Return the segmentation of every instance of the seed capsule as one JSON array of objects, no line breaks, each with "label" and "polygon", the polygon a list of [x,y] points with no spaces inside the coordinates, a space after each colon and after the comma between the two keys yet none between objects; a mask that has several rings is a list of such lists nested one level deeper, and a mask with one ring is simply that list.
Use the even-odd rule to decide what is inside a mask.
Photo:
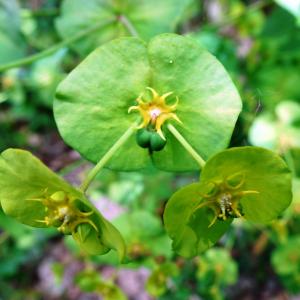
[{"label": "seed capsule", "polygon": [[150,143],[150,150],[155,151],[160,151],[164,148],[166,144],[166,140],[162,138],[159,134],[154,132],[154,133],[151,134]]},{"label": "seed capsule", "polygon": [[141,128],[143,129],[139,129],[136,134],[136,138],[137,144],[143,148],[149,148],[150,146],[150,144],[151,132],[146,129],[147,128]]}]

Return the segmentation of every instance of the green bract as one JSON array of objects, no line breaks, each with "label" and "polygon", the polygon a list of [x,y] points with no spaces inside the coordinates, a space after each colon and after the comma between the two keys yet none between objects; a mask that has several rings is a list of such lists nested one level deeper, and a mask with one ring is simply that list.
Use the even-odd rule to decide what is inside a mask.
[{"label": "green bract", "polygon": [[103,254],[107,252],[111,249],[117,250],[121,260],[125,254],[125,247],[123,239],[117,229],[110,223],[92,206],[81,192],[73,187],[46,167],[41,161],[26,151],[14,149],[8,149],[1,154],[0,159],[0,199],[3,210],[6,214],[25,224],[36,227],[55,227],[61,232],[67,234],[72,234],[78,245],[90,254]]},{"label": "green bract", "polygon": [[147,167],[152,161],[157,168],[170,171],[185,171],[199,169],[197,164],[168,130],[166,124],[171,123],[197,152],[205,159],[221,150],[226,148],[239,113],[241,109],[241,102],[237,91],[228,75],[220,63],[192,39],[173,34],[163,34],[152,39],[148,45],[136,38],[124,38],[115,40],[100,47],[85,59],[58,87],[54,106],[55,118],[60,132],[66,142],[91,161],[97,162],[131,126],[138,122],[146,126],[147,122],[146,115],[153,113],[148,109],[152,102],[167,112],[156,119],[156,123],[151,130],[155,130],[167,142],[162,150],[149,155],[149,150],[139,146],[134,135],[117,151],[107,166],[119,170],[135,170]]},{"label": "green bract", "polygon": [[229,149],[219,153],[210,159],[206,164],[201,173],[200,183],[195,183],[181,189],[172,196],[167,205],[164,216],[165,225],[169,235],[173,240],[173,247],[175,251],[184,256],[194,256],[212,246],[225,232],[233,218],[242,216],[246,219],[254,222],[267,223],[279,216],[289,205],[292,197],[291,190],[291,175],[284,161],[276,154],[266,149],[255,147],[242,147]]},{"label": "green bract", "polygon": [[[129,23],[134,27],[138,35],[147,40],[158,34],[168,32],[173,32],[186,9],[192,0],[119,0],[115,1],[105,0],[101,1],[97,0],[89,0],[83,6],[81,0],[64,0],[62,7],[62,14],[58,19],[56,24],[60,35],[65,39],[75,34],[79,31],[89,28],[97,24],[106,24],[100,29],[74,45],[74,49],[80,53],[86,55],[97,47],[106,42],[119,37],[130,35],[128,29],[124,26],[124,22]],[[77,16],[80,11],[80,17]]]}]

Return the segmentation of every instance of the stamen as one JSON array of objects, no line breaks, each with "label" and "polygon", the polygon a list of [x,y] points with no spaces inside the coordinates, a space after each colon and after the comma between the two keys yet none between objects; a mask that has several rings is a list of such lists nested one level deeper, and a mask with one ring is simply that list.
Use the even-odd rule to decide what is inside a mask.
[{"label": "stamen", "polygon": [[151,101],[144,102],[142,98],[143,94],[140,95],[136,100],[139,105],[132,106],[128,109],[128,113],[131,113],[133,111],[139,111],[143,119],[142,123],[138,127],[138,129],[147,128],[150,124],[163,140],[166,140],[162,131],[162,126],[167,120],[172,119],[179,123],[182,123],[178,117],[173,111],[176,111],[179,100],[176,96],[176,102],[172,105],[167,105],[166,98],[173,94],[173,92],[164,93],[161,97],[152,87],[146,87],[152,93],[152,97]]},{"label": "stamen", "polygon": [[[254,194],[259,194],[259,192],[254,190],[241,190],[244,182],[244,174],[241,174],[235,174],[232,176],[226,178],[221,181],[211,182],[207,183],[213,186],[209,190],[206,194],[200,194],[201,199],[207,199],[194,208],[193,212],[204,207],[206,207],[210,209],[214,212],[214,216],[208,227],[209,228],[214,225],[217,219],[225,221],[229,218],[239,218],[244,217],[240,209],[240,201],[243,196]],[[240,175],[242,175],[242,180],[235,185],[228,183],[228,180],[233,179]]]}]

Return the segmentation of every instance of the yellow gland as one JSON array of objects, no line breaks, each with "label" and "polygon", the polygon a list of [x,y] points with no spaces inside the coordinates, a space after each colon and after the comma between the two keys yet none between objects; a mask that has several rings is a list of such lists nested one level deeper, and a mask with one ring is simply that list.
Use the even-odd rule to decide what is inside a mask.
[{"label": "yellow gland", "polygon": [[[229,218],[237,218],[243,216],[240,205],[240,201],[243,196],[251,194],[257,194],[260,192],[253,190],[243,190],[244,180],[244,174],[241,178],[239,173],[238,173],[226,178],[222,181],[210,182],[212,186],[211,192],[205,194],[201,194],[202,201],[194,210],[194,212],[204,207],[207,207],[213,211],[214,216],[211,222],[208,227],[209,228],[215,223],[217,219],[226,221],[228,217]],[[229,182],[233,179],[239,179],[234,183]]]},{"label": "yellow gland", "polygon": [[138,105],[129,107],[128,113],[135,110],[140,112],[143,119],[142,123],[138,127],[138,129],[142,128],[146,128],[147,126],[152,125],[155,130],[160,136],[161,138],[165,140],[165,138],[161,128],[163,124],[164,124],[166,120],[171,119],[175,120],[180,123],[182,123],[175,113],[179,100],[176,96],[176,102],[172,105],[166,104],[166,98],[174,93],[172,92],[167,93],[160,96],[153,88],[147,87],[147,89],[151,91],[152,97],[151,101],[145,102],[142,98],[142,93],[136,100]]},{"label": "yellow gland", "polygon": [[36,222],[43,223],[47,226],[52,226],[57,227],[58,231],[59,231],[65,234],[74,233],[78,225],[85,223],[90,224],[98,233],[98,229],[92,220],[88,218],[94,213],[93,211],[85,212],[81,211],[75,204],[76,198],[72,198],[68,196],[68,194],[62,191],[58,191],[50,196],[47,196],[47,190],[45,190],[44,196],[40,198],[36,198],[28,199],[26,200],[33,201],[37,201],[42,203],[45,207],[46,216],[45,216],[44,220],[35,220]]}]

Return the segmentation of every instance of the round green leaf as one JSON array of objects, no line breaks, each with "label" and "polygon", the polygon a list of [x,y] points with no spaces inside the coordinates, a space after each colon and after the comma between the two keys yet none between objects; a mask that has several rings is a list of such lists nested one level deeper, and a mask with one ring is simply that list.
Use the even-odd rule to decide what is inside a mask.
[{"label": "round green leaf", "polygon": [[257,147],[240,147],[226,150],[219,153],[210,159],[206,164],[201,174],[200,180],[203,184],[213,182],[220,181],[240,173],[244,178],[244,182],[241,188],[244,191],[257,191],[257,194],[244,195],[240,201],[245,218],[251,221],[263,223],[267,223],[278,217],[289,205],[292,199],[291,186],[291,174],[285,162],[278,155],[271,151]]},{"label": "round green leaf", "polygon": [[[192,39],[172,34],[163,34],[152,39],[148,45],[136,38],[126,38],[115,40],[100,47],[85,59],[58,87],[54,106],[55,118],[60,132],[65,141],[89,160],[96,162],[110,149],[127,129],[140,119],[139,113],[128,113],[129,107],[136,105],[136,100],[143,92],[147,97],[146,90],[147,86],[153,88],[161,95],[170,92],[174,93],[167,98],[173,104],[178,96],[179,102],[175,113],[183,124],[172,121],[173,124],[182,135],[202,157],[207,158],[219,151],[226,148],[239,113],[241,109],[241,102],[237,91],[227,73],[218,61]],[[135,170],[147,167],[152,161],[156,167],[169,171],[184,171],[195,170],[199,167],[165,126],[162,128],[167,139],[167,143],[163,150],[153,153],[151,157],[148,150],[140,147],[133,136],[115,153],[113,159],[107,164],[109,168],[120,170]]]},{"label": "round green leaf", "polygon": [[83,223],[78,225],[72,233],[74,238],[82,249],[91,254],[103,254],[107,252],[111,249],[117,250],[121,260],[125,255],[125,244],[122,237],[116,228],[101,215],[98,211],[85,197],[82,192],[74,188],[69,184],[49,169],[39,160],[30,153],[26,151],[15,149],[8,149],[1,154],[0,159],[0,200],[4,213],[14,218],[20,222],[35,227],[46,227],[46,224],[42,222],[48,215],[43,202],[39,200],[45,197],[45,195],[52,195],[58,192],[63,192],[79,201],[79,205],[88,209],[83,212],[88,211],[94,212],[88,217],[93,226],[89,223]]},{"label": "round green leaf", "polygon": [[[60,35],[64,38],[68,38],[80,31],[93,26],[98,23],[100,24],[109,23],[99,30],[78,42],[73,45],[74,49],[80,53],[86,55],[100,45],[115,38],[125,36],[130,34],[120,18],[124,16],[136,30],[138,35],[147,40],[158,34],[168,32],[173,32],[179,22],[181,17],[192,0],[122,0],[112,1],[106,0],[102,1],[96,0],[90,0],[83,4],[81,0],[64,0],[62,6],[62,11],[61,16],[57,19],[56,26]],[[77,16],[80,10],[80,18]]]},{"label": "round green leaf", "polygon": [[173,250],[184,257],[191,257],[195,256],[209,248],[216,243],[229,227],[231,220],[223,221],[217,220],[213,226],[209,227],[213,218],[211,211],[207,209],[198,209],[195,214],[194,211],[201,201],[201,191],[204,191],[204,186],[199,183],[194,183],[183,188],[176,192],[170,199],[167,204],[164,214],[164,221],[166,229],[173,242]]}]

